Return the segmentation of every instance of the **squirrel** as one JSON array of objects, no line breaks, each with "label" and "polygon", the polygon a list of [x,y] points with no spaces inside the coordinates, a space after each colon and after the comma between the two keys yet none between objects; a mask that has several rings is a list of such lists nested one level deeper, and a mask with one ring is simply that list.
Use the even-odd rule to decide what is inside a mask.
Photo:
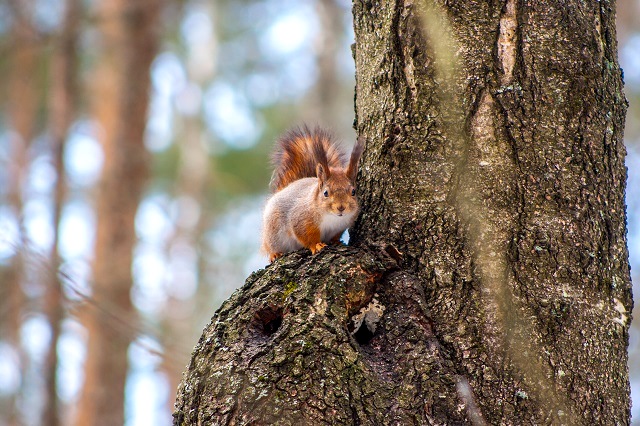
[{"label": "squirrel", "polygon": [[355,182],[359,160],[364,148],[364,137],[358,138],[347,164],[346,155],[335,143],[331,134],[327,131],[318,127],[311,131],[306,125],[289,130],[278,139],[272,157],[272,162],[275,167],[270,184],[273,194],[268,200],[264,209],[263,220],[262,251],[268,255],[270,262],[289,252],[307,247],[314,254],[330,243],[338,243],[343,232],[353,224],[359,212],[359,207],[356,195]]}]

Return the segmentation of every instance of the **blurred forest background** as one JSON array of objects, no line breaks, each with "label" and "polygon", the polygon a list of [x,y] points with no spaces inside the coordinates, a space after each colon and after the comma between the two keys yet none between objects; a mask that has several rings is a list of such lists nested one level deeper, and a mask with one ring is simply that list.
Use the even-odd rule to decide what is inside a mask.
[{"label": "blurred forest background", "polygon": [[[268,263],[258,252],[261,210],[270,177],[268,154],[276,136],[291,125],[303,123],[327,125],[347,144],[353,143],[354,66],[350,48],[353,38],[349,0],[0,0],[0,343],[0,425],[95,424],[100,413],[123,409],[125,425],[169,425],[177,385],[194,344],[215,310],[251,272]],[[627,192],[630,250],[635,293],[639,295],[640,245],[640,0],[618,1],[619,54],[630,104],[625,135],[629,181]],[[640,325],[634,320],[630,346],[634,424],[640,424]]]}]

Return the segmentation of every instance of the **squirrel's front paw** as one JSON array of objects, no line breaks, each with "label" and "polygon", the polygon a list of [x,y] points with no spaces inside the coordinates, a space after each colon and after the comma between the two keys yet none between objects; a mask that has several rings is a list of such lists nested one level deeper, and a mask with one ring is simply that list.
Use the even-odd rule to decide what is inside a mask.
[{"label": "squirrel's front paw", "polygon": [[312,254],[315,254],[326,246],[326,244],[321,242],[320,242],[308,248],[311,250]]}]

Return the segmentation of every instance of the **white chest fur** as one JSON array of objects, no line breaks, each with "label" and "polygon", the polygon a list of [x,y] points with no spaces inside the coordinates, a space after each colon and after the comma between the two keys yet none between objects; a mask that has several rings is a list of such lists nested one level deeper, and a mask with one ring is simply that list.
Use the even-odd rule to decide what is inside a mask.
[{"label": "white chest fur", "polygon": [[335,236],[335,235],[340,234],[354,223],[355,213],[349,213],[338,216],[334,214],[327,213],[322,216],[322,220],[320,226],[321,236],[321,240],[324,241]]}]

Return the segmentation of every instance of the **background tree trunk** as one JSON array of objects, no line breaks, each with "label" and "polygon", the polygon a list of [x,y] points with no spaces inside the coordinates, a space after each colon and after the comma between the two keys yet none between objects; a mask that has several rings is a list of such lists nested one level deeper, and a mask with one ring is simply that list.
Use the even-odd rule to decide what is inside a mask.
[{"label": "background tree trunk", "polygon": [[135,313],[130,297],[132,283],[131,264],[136,235],[134,220],[148,172],[148,156],[144,144],[150,82],[149,68],[157,50],[159,22],[162,0],[148,0],[140,2],[131,2],[124,0],[102,1],[99,15],[103,47],[96,80],[96,115],[102,130],[101,138],[105,158],[97,202],[97,232],[92,295],[98,308],[87,311],[85,324],[89,330],[89,337],[84,386],[77,421],[79,425],[115,425],[124,423],[124,394],[127,371],[127,352],[134,337],[129,324],[134,321]]},{"label": "background tree trunk", "polygon": [[[29,200],[26,191],[28,171],[31,164],[30,148],[38,127],[35,116],[38,109],[39,92],[38,87],[41,82],[37,77],[37,70],[42,63],[43,51],[39,35],[30,19],[31,5],[18,2],[9,4],[12,20],[10,39],[12,47],[9,51],[9,66],[6,91],[8,100],[7,113],[10,129],[9,137],[10,155],[13,160],[9,165],[7,188],[7,205],[18,221],[17,249],[9,267],[5,283],[0,291],[0,326],[3,337],[15,348],[20,360],[20,375],[24,374],[29,369],[29,359],[20,340],[20,330],[30,301],[24,291],[25,283],[33,279],[33,274],[29,274],[28,255],[31,245],[24,224],[24,208]],[[10,397],[6,418],[9,426],[18,425],[20,421],[20,414],[16,407],[17,396]],[[23,390],[26,385],[22,383]]]},{"label": "background tree trunk", "polygon": [[318,75],[318,80],[309,102],[310,108],[303,120],[328,126],[329,122],[334,126],[346,121],[349,130],[352,122],[348,116],[353,114],[353,110],[344,111],[345,107],[349,107],[349,102],[346,98],[350,95],[345,90],[338,72],[339,66],[336,53],[342,46],[344,34],[344,12],[336,0],[319,0],[315,4],[319,25],[319,30],[316,37],[315,48],[317,57],[316,64]]},{"label": "background tree trunk", "polygon": [[630,424],[630,406],[626,348],[632,303],[625,233],[623,128],[626,106],[617,59],[613,2],[552,1],[541,5],[509,0],[502,2],[354,2],[357,131],[368,139],[357,186],[363,209],[351,236],[357,248],[328,248],[313,258],[305,252],[293,254],[258,272],[215,315],[199,341],[178,392],[173,424],[457,424]]},{"label": "background tree trunk", "polygon": [[65,315],[62,288],[58,273],[61,263],[61,258],[58,247],[60,240],[59,226],[63,207],[67,193],[67,184],[64,160],[64,151],[69,128],[72,123],[78,96],[77,83],[77,46],[82,10],[81,0],[68,0],[65,4],[64,20],[52,60],[50,107],[50,130],[52,142],[53,163],[56,173],[56,180],[53,198],[53,239],[50,256],[51,265],[46,292],[44,310],[51,328],[51,337],[45,356],[45,386],[46,396],[42,419],[42,425],[55,426],[63,424],[59,408],[58,387],[58,357],[57,346],[62,330],[62,322]]}]

